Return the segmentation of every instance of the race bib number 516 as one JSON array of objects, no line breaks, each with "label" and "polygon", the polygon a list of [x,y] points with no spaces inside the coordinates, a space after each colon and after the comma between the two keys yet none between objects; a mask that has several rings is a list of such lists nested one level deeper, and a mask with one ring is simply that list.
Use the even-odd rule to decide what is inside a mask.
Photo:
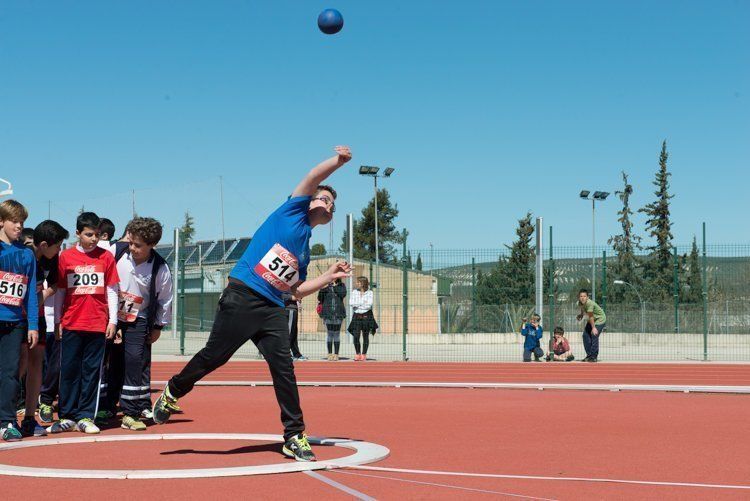
[{"label": "race bib number 516", "polygon": [[275,244],[266,254],[255,267],[254,270],[257,274],[278,290],[283,291],[289,291],[299,280],[299,263],[297,259],[294,255],[279,244]]},{"label": "race bib number 516", "polygon": [[0,272],[0,304],[19,307],[21,305],[27,291],[28,283],[28,277],[24,275],[1,271]]}]

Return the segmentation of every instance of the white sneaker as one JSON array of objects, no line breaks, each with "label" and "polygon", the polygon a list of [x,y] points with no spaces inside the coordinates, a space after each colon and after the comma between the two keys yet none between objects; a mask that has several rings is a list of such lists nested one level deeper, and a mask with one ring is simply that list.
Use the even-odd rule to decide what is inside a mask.
[{"label": "white sneaker", "polygon": [[100,430],[96,424],[91,419],[85,418],[78,421],[77,426],[78,431],[88,434],[96,434],[100,433]]},{"label": "white sneaker", "polygon": [[153,413],[151,409],[144,409],[141,413],[141,417],[145,419],[152,419],[153,417]]},{"label": "white sneaker", "polygon": [[75,430],[76,424],[74,421],[67,419],[60,419],[45,430],[49,433],[54,434],[61,433]]}]

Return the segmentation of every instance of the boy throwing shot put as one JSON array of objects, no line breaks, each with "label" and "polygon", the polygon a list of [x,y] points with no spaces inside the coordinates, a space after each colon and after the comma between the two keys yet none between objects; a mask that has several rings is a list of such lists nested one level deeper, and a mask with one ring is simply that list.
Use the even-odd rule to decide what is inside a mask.
[{"label": "boy throwing shot put", "polygon": [[290,356],[288,321],[284,306],[283,293],[291,293],[298,299],[316,292],[330,282],[351,275],[351,266],[345,262],[338,262],[317,278],[306,281],[309,260],[309,243],[312,227],[331,222],[335,208],[336,191],[331,187],[321,183],[352,158],[350,150],[347,146],[336,146],[336,155],[320,163],[309,172],[294,190],[292,194],[257,230],[245,252],[230,274],[228,285],[220,297],[213,327],[205,347],[196,354],[180,373],[172,377],[153,407],[153,420],[160,424],[168,420],[178,399],[190,392],[197,381],[227,362],[236,351],[249,340],[253,341],[268,362],[284,428],[284,454],[299,461],[315,461],[315,456],[304,433],[305,428],[293,366]]}]

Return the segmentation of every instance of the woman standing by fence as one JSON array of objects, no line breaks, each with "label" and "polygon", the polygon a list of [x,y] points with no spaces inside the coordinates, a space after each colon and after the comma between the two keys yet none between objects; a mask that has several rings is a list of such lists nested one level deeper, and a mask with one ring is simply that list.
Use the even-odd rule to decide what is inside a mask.
[{"label": "woman standing by fence", "polygon": [[[365,361],[369,345],[369,335],[374,334],[378,327],[372,311],[373,301],[373,294],[369,287],[369,282],[366,277],[361,276],[357,278],[357,289],[353,291],[350,300],[350,304],[353,308],[353,318],[347,330],[354,336],[354,343],[356,352],[355,361]],[[360,336],[362,336],[362,345],[360,345]]]},{"label": "woman standing by fence", "polygon": [[327,329],[327,350],[328,354],[327,359],[330,361],[337,361],[339,358],[341,324],[346,317],[346,310],[343,301],[347,294],[346,286],[339,278],[318,292],[319,313],[325,324]]}]

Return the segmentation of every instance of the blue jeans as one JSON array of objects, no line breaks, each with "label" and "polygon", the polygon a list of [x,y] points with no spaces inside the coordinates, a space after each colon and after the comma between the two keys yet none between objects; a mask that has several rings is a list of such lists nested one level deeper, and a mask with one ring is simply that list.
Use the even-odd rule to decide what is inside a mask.
[{"label": "blue jeans", "polygon": [[524,349],[523,358],[524,362],[531,362],[532,352],[536,358],[538,359],[543,357],[544,353],[542,349],[538,346],[530,350],[528,349]]},{"label": "blue jeans", "polygon": [[597,358],[599,353],[599,339],[605,328],[606,324],[595,324],[599,334],[595,336],[592,333],[591,323],[587,323],[583,333],[583,342],[587,357],[593,358]]}]

